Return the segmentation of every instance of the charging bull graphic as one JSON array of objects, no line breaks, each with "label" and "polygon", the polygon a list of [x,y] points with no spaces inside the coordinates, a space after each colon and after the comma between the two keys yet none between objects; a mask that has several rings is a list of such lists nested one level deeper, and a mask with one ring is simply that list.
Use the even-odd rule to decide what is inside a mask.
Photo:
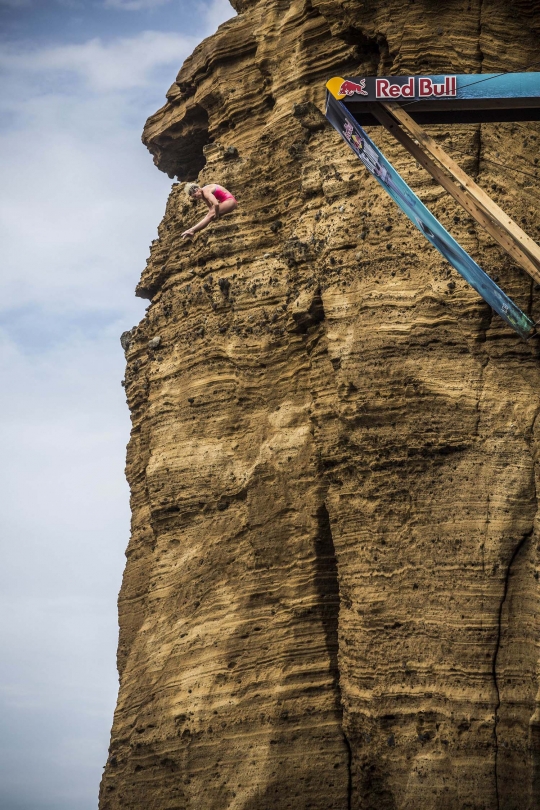
[{"label": "charging bull graphic", "polygon": [[349,80],[344,80],[339,88],[338,95],[343,96],[352,96],[356,94],[367,96],[368,94],[365,88],[366,79],[361,79],[359,83],[356,83]]}]

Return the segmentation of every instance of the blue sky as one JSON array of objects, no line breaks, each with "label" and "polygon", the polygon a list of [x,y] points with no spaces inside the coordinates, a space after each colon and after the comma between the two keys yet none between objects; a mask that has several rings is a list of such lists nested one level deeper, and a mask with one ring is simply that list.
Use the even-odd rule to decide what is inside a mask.
[{"label": "blue sky", "polygon": [[235,13],[227,0],[93,0],[0,0],[0,378],[1,523],[0,528],[0,803],[1,810],[96,810],[98,785],[107,750],[116,693],[117,598],[129,533],[128,489],[124,479],[125,448],[129,435],[129,415],[121,386],[125,363],[118,336],[140,320],[148,303],[135,298],[133,293],[165,206],[171,181],[157,170],[139,139],[145,119],[164,103],[164,96],[182,63],[198,42]]},{"label": "blue sky", "polygon": [[215,3],[199,0],[0,0],[0,28],[3,38],[20,42],[27,39],[35,45],[68,43],[82,44],[94,37],[110,40],[117,38],[137,36],[141,31],[152,30],[192,34],[201,38],[207,36],[214,20],[218,25],[224,17],[234,15],[233,10],[228,11],[224,3]]}]

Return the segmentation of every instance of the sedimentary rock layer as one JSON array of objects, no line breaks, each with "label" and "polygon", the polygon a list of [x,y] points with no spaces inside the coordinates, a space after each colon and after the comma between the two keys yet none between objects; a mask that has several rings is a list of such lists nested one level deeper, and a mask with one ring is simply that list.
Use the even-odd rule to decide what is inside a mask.
[{"label": "sedimentary rock layer", "polygon": [[[532,810],[540,805],[539,602],[537,464],[540,375],[537,342],[522,343],[408,223],[322,117],[325,80],[333,75],[491,72],[522,68],[538,60],[540,2],[477,0],[442,4],[424,0],[235,0],[237,15],[194,50],[167,94],[167,104],[148,120],[143,136],[158,168],[179,179],[221,183],[236,195],[240,207],[186,244],[179,235],[200,216],[175,182],[137,292],[151,302],[145,319],[124,338],[127,360],[125,386],[133,424],[127,463],[134,519],[120,601],[119,696],[100,799],[100,810],[348,810]],[[540,235],[537,175],[539,124],[431,127],[432,134],[533,237]],[[533,318],[540,318],[540,292],[383,130],[371,134],[418,194],[471,254]]]}]

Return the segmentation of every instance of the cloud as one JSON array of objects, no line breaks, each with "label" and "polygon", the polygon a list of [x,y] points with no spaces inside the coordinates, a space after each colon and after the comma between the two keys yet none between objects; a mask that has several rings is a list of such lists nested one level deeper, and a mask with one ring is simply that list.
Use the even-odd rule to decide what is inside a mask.
[{"label": "cloud", "polygon": [[32,0],[0,0],[0,6],[4,5],[15,9],[20,8],[28,7],[32,4]]},{"label": "cloud", "polygon": [[[136,88],[156,86],[163,81],[162,96],[173,80],[186,57],[191,53],[200,40],[199,36],[163,31],[145,30],[135,36],[114,39],[110,42],[97,37],[80,44],[69,44],[40,48],[22,47],[19,43],[3,44],[0,48],[0,67],[16,84],[11,94],[24,99],[25,84],[29,84],[31,95],[41,94],[50,87],[63,88],[63,92],[74,90],[77,80],[86,89],[94,93],[129,90]],[[197,2],[193,4],[193,13],[200,21],[207,34],[216,30],[220,24],[235,15],[228,0],[214,0],[210,3]],[[169,85],[163,73],[164,68],[168,68]],[[157,0],[143,0],[153,3]]]},{"label": "cloud", "polygon": [[[233,16],[234,13],[229,0],[213,0],[209,3],[192,1],[193,12],[204,20],[207,29],[213,32],[212,23],[217,20],[215,27]],[[111,10],[130,11],[138,11],[154,9],[172,2],[172,0],[103,0],[103,8]],[[28,0],[20,0],[24,3]],[[13,0],[15,3],[19,0]]]},{"label": "cloud", "polygon": [[57,46],[38,50],[22,50],[6,46],[0,53],[0,68],[23,77],[38,73],[41,77],[40,86],[45,76],[47,82],[59,81],[66,76],[69,83],[78,79],[91,91],[97,93],[127,90],[134,88],[148,86],[155,82],[157,69],[169,66],[173,77],[183,61],[198,41],[195,37],[157,31],[145,31],[135,37],[115,39],[111,43],[95,38],[82,44]]},{"label": "cloud", "polygon": [[103,4],[104,8],[129,11],[136,11],[155,8],[170,2],[172,0],[105,0]]},{"label": "cloud", "polygon": [[[118,336],[141,318],[146,304],[133,294],[166,203],[171,181],[156,169],[139,139],[145,119],[164,103],[164,94],[199,37],[145,30],[135,36],[38,48],[4,43],[0,50],[0,67],[4,74],[0,87],[0,236],[2,271],[0,278],[0,446],[4,463],[0,469],[2,566],[0,570],[0,708],[5,732],[0,737],[0,807],[12,810],[95,810],[99,776],[105,759],[117,683],[114,666],[117,631],[116,601],[129,531],[129,500],[123,472],[130,419],[120,381],[125,367]],[[225,0],[199,6],[207,35],[233,11]]]},{"label": "cloud", "polygon": [[[0,0],[0,6],[6,6],[15,9],[22,9],[31,7],[36,5],[35,0]],[[83,4],[84,0],[52,0],[58,5],[70,8],[81,8]],[[163,2],[168,2],[168,0],[163,0]]]},{"label": "cloud", "polygon": [[[4,73],[0,102],[0,118],[5,123],[0,132],[0,155],[4,156],[0,194],[0,239],[3,269],[0,279],[0,312],[35,305],[60,312],[107,311],[130,298],[162,214],[170,182],[156,169],[139,139],[145,119],[164,103],[164,93],[196,43],[196,37],[145,30],[136,36],[105,42],[96,38],[82,44],[31,49],[6,45],[0,48],[0,68]],[[227,1],[218,0],[205,8],[210,30],[232,10]]]},{"label": "cloud", "polygon": [[0,154],[11,157],[2,167],[3,180],[0,190],[0,236],[3,270],[0,280],[0,312],[33,305],[58,312],[108,311],[129,300],[163,211],[170,181],[154,168],[151,158],[139,140],[145,118],[162,104],[164,93],[193,45],[191,38],[146,31],[131,40],[123,39],[106,45],[94,40],[79,46],[65,46],[15,54],[4,48],[0,61],[9,79],[0,106],[0,115],[11,124],[0,131]]},{"label": "cloud", "polygon": [[205,11],[206,25],[210,31],[215,31],[223,23],[229,20],[237,14],[233,9],[230,0],[213,0],[209,4]]},{"label": "cloud", "polygon": [[112,323],[96,338],[65,334],[62,342],[38,356],[23,351],[4,330],[0,331],[0,374],[10,388],[2,387],[0,437],[5,462],[0,471],[0,481],[6,504],[0,519],[3,563],[0,573],[0,642],[3,652],[0,662],[0,703],[4,729],[0,737],[0,805],[7,810],[63,810],[95,808],[99,775],[106,753],[117,682],[113,667],[116,642],[115,592],[119,586],[128,529],[128,492],[121,472],[129,420],[119,380],[123,362],[116,335],[119,324]]}]

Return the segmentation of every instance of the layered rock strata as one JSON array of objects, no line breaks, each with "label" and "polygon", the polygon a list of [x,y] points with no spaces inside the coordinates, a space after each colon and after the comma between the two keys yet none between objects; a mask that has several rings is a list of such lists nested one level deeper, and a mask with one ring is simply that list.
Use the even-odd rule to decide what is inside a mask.
[{"label": "layered rock strata", "polygon": [[[240,207],[186,244],[179,235],[200,216],[175,182],[137,292],[151,301],[145,319],[124,338],[127,360],[125,387],[133,424],[127,463],[134,519],[120,599],[119,696],[100,799],[100,810],[463,810],[531,810],[540,806],[539,599],[537,467],[540,376],[537,342],[523,343],[419,235],[323,120],[324,81],[332,75],[492,72],[522,68],[538,60],[540,4],[537,0],[466,0],[444,4],[423,0],[235,0],[237,15],[194,51],[167,94],[167,104],[148,120],[143,136],[157,166],[172,177],[222,183],[238,197]],[[533,237],[540,235],[537,177],[539,124],[431,127],[433,135]],[[525,311],[540,319],[540,293],[386,133],[375,128],[371,135],[433,212]]]}]

